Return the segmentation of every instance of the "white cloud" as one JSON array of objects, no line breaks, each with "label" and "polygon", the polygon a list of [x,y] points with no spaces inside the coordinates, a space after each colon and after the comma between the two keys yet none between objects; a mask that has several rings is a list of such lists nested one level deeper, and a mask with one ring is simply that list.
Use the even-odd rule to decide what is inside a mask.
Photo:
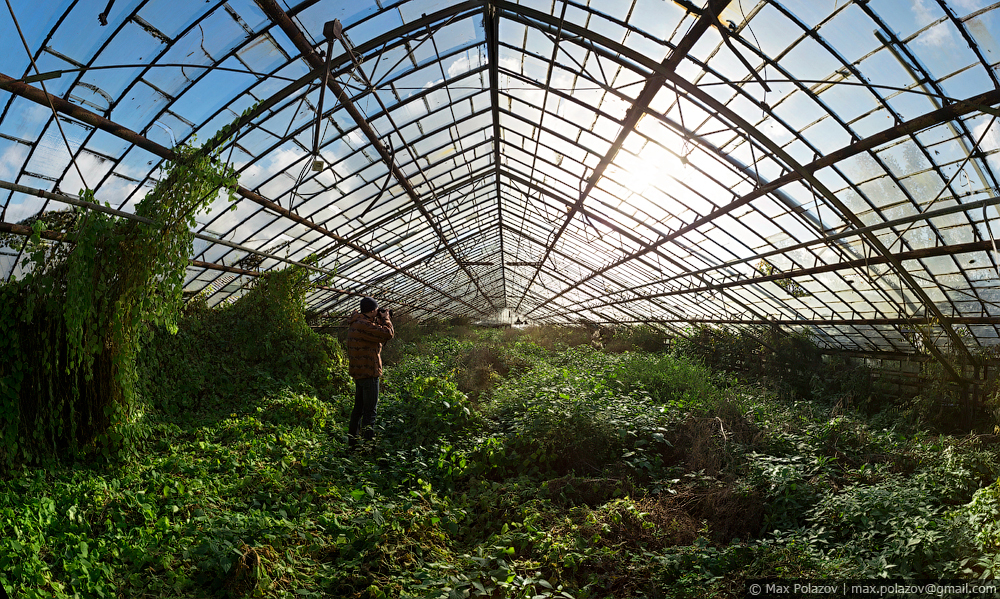
[{"label": "white cloud", "polygon": [[0,179],[11,181],[16,176],[27,157],[29,148],[21,144],[15,144],[7,148],[0,157]]},{"label": "white cloud", "polygon": [[969,12],[978,10],[987,7],[991,2],[987,0],[951,0],[953,4]]},{"label": "white cloud", "polygon": [[480,67],[483,63],[483,56],[476,48],[468,51],[463,55],[459,57],[448,67],[447,72],[449,78],[454,78],[470,70]]},{"label": "white cloud", "polygon": [[21,196],[29,199],[13,203],[7,207],[4,217],[4,222],[18,223],[25,219],[38,213],[41,204],[37,204],[34,197]]},{"label": "white cloud", "polygon": [[[233,165],[238,169],[245,169],[240,172],[240,185],[253,189],[279,171],[287,170],[294,164],[302,159],[307,154],[298,147],[292,146],[278,149],[253,162],[249,167],[246,162],[237,162]],[[297,171],[294,176],[299,176]],[[301,164],[297,167],[301,170]]]},{"label": "white cloud", "polygon": [[[985,152],[989,152],[1000,148],[1000,125],[993,119],[986,121],[982,121],[974,127],[972,136],[974,140],[979,140],[982,136],[982,140],[979,145],[981,150]],[[987,132],[987,126],[991,126]]]},{"label": "white cloud", "polygon": [[[932,27],[923,33],[914,41],[919,44],[932,47],[942,47],[954,45],[955,41],[952,34],[952,30],[948,26],[946,21]],[[931,22],[937,20],[941,16],[938,12],[934,12],[927,6],[927,0],[914,0],[913,5],[913,9],[917,13],[920,22]]]},{"label": "white cloud", "polygon": [[[132,195],[138,187],[136,183],[119,177],[111,176],[101,187],[96,195],[97,199],[100,203],[108,202],[113,206],[119,206],[132,196]],[[141,199],[141,197],[132,197],[133,203]]]},{"label": "white cloud", "polygon": [[[438,85],[444,81],[443,79],[436,79],[428,82],[422,87],[421,91],[425,91]],[[408,96],[412,96],[418,92],[412,91]]]},{"label": "white cloud", "polygon": [[[87,184],[91,187],[95,186],[114,165],[112,161],[100,159],[91,154],[81,153],[76,159],[77,166],[84,175]],[[60,189],[65,193],[76,194],[84,187],[77,168],[70,164],[59,184]],[[106,201],[114,203],[112,199],[103,197],[98,199],[102,202]]]}]

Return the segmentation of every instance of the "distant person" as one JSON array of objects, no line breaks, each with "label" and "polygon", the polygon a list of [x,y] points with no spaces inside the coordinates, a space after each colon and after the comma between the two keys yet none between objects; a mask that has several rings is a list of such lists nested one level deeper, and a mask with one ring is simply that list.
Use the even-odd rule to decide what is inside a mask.
[{"label": "distant person", "polygon": [[348,320],[347,350],[349,362],[349,374],[354,380],[356,388],[354,407],[350,418],[348,438],[348,447],[351,451],[357,447],[359,435],[367,442],[374,438],[374,426],[379,396],[379,378],[382,373],[382,363],[380,354],[383,344],[394,338],[394,330],[388,310],[379,308],[375,300],[365,296],[360,303],[360,311],[355,311]]}]

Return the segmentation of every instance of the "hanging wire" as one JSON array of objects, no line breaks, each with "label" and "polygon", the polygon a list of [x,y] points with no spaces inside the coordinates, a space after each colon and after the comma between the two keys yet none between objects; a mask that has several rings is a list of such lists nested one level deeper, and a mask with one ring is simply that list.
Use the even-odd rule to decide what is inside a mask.
[{"label": "hanging wire", "polygon": [[[86,182],[85,178],[76,161],[76,158],[63,129],[56,110],[47,91],[44,81],[38,81],[45,94],[55,122],[66,147],[70,155],[71,161],[80,178],[81,182],[85,189],[90,189]],[[28,45],[15,14],[12,6],[9,0],[5,0],[10,15],[14,23],[33,69],[37,76],[41,74]]]},{"label": "hanging wire", "polygon": [[[740,9],[740,11],[747,28],[753,37],[758,49],[761,50],[761,45],[747,18],[742,6],[742,0],[738,0],[737,3]],[[763,86],[764,86],[763,98],[762,102],[766,108],[767,85],[766,87],[767,77],[766,73],[767,69],[767,62],[765,61],[762,71],[762,78],[764,82]]]},{"label": "hanging wire", "polygon": [[306,172],[310,167],[312,163],[312,156],[310,155],[306,160],[302,169],[299,174],[295,184],[289,195],[289,210],[294,210],[294,201],[296,197],[303,199],[298,193],[298,189],[305,177]]},{"label": "hanging wire", "polygon": [[690,152],[689,147],[689,143],[690,139],[688,133],[684,120],[681,102],[681,95],[675,87],[675,91],[677,98],[676,102],[684,141],[682,145],[680,159],[683,165],[688,163],[688,156]]},{"label": "hanging wire", "polygon": [[750,148],[751,157],[755,175],[754,188],[759,189],[761,185],[761,180],[758,168],[757,160],[755,155],[754,146],[750,136],[749,132],[745,132],[747,142]]},{"label": "hanging wire", "polygon": [[[808,178],[810,192],[813,196],[816,215],[820,226],[820,230],[822,234],[825,234],[825,227],[822,220],[818,195],[815,190],[812,182],[812,178]],[[814,161],[819,158],[819,154],[814,154]]]},{"label": "hanging wire", "polygon": [[[388,167],[386,177],[377,195],[368,206],[360,215],[363,216],[373,209],[388,188],[392,179],[393,175],[391,167]],[[390,153],[390,158],[389,162],[393,164],[395,157],[395,149],[391,140],[391,135],[385,137]]]}]

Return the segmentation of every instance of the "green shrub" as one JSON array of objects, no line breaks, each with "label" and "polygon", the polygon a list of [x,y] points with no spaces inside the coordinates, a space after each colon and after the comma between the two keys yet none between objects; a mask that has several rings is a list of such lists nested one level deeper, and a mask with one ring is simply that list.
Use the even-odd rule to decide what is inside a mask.
[{"label": "green shrub", "polygon": [[345,353],[335,338],[313,332],[304,321],[302,301],[308,282],[302,270],[295,268],[266,275],[232,304],[210,309],[195,302],[180,319],[176,336],[160,328],[144,348],[140,357],[144,396],[157,409],[172,413],[203,409],[220,402],[230,405],[241,405],[252,392],[271,392],[284,385],[307,385],[324,400],[349,391],[349,380]]},{"label": "green shrub", "polygon": [[704,325],[698,325],[687,329],[674,340],[672,350],[677,354],[698,360],[713,370],[734,373],[754,381],[765,382],[795,396],[803,398],[809,397],[814,374],[822,368],[821,353],[807,328],[791,333],[771,327],[729,328],[715,328]]},{"label": "green shrub", "polygon": [[278,396],[270,399],[256,409],[261,421],[292,428],[301,427],[308,430],[317,431],[322,430],[332,418],[333,412],[330,404],[308,395],[299,394],[285,387]]},{"label": "green shrub", "polygon": [[530,370],[508,380],[497,389],[484,414],[496,423],[503,436],[509,467],[524,471],[596,473],[633,451],[628,457],[651,468],[661,464],[649,443],[663,443],[662,413],[652,408],[648,395],[639,388],[630,389],[613,375],[619,357],[606,355],[585,346],[568,350],[551,363],[539,362]]},{"label": "green shrub", "polygon": [[605,340],[604,330],[601,331],[601,342],[605,350],[611,352],[638,351],[651,352],[662,352],[668,348],[668,335],[662,329],[648,325],[639,325],[635,326],[620,327],[613,330],[610,334],[610,339]]},{"label": "green shrub", "polygon": [[440,444],[458,435],[475,422],[467,396],[456,388],[455,383],[446,376],[416,376],[400,389],[380,402],[380,419],[385,432],[385,437],[395,444],[404,447],[409,447]]},{"label": "green shrub", "polygon": [[995,483],[978,490],[968,504],[955,510],[954,515],[959,525],[966,527],[972,540],[968,555],[961,563],[963,575],[986,579],[995,579],[1000,571],[1000,478]]},{"label": "green shrub", "polygon": [[592,337],[591,331],[584,326],[568,326],[534,325],[517,331],[520,339],[528,341],[546,350],[560,352],[568,348],[584,345],[590,345]]},{"label": "green shrub", "polygon": [[657,403],[679,409],[692,409],[707,408],[719,399],[720,391],[713,382],[713,374],[705,367],[690,357],[679,355],[664,355],[652,356],[637,354],[632,354],[627,356],[614,367],[611,378],[642,389]]},{"label": "green shrub", "polygon": [[872,485],[853,485],[821,499],[810,512],[809,519],[815,528],[822,530],[825,545],[847,546],[856,559],[854,574],[859,577],[900,576],[914,578],[938,578],[953,575],[958,560],[963,556],[959,554],[961,533],[954,522],[921,481],[911,481],[891,475],[880,483]]}]

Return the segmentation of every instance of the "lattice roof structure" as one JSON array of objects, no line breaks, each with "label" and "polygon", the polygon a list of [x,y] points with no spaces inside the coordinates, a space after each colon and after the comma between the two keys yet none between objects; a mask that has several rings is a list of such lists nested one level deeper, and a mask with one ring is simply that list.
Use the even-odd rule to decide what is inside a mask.
[{"label": "lattice roof structure", "polygon": [[[70,206],[81,188],[94,189],[99,202],[127,215],[152,185],[179,142],[216,143],[227,124],[237,131],[221,148],[241,174],[240,202],[200,217],[186,288],[216,304],[238,296],[258,274],[317,254],[316,275],[336,274],[307,298],[310,309],[331,314],[350,312],[364,294],[419,316],[515,317],[540,322],[651,323],[678,331],[690,323],[811,328],[822,346],[858,351],[908,355],[927,342],[967,355],[997,344],[1000,321],[1000,255],[997,251],[1000,156],[1000,3],[981,0],[746,0],[697,2],[653,0],[350,0],[48,0],[42,3],[14,0],[0,22],[0,230],[17,233],[27,217]],[[25,267],[20,245],[0,247],[0,277],[7,279]]]}]

